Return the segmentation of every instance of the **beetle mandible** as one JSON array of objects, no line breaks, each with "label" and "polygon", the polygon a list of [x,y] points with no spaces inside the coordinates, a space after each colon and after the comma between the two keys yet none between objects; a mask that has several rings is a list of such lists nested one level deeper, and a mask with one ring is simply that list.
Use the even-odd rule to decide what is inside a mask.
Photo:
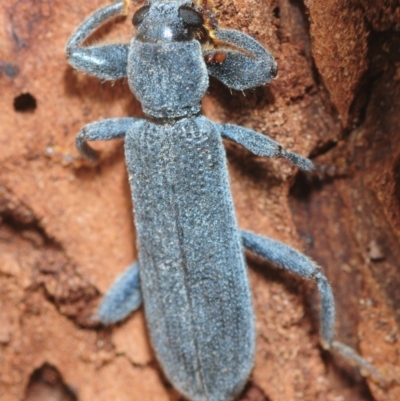
[{"label": "beetle mandible", "polygon": [[[108,119],[86,125],[77,136],[76,144],[82,154],[92,160],[98,155],[86,142],[124,137],[126,161],[132,193],[139,254],[138,262],[131,265],[117,280],[103,299],[98,310],[99,320],[106,325],[123,320],[143,302],[152,344],[165,374],[177,389],[192,401],[228,401],[234,399],[244,387],[253,366],[255,335],[253,311],[243,252],[243,247],[284,269],[316,282],[321,300],[320,338],[323,348],[337,351],[374,376],[376,370],[352,349],[334,340],[334,298],[329,283],[315,263],[298,251],[280,242],[238,229],[231,197],[222,137],[236,142],[259,156],[282,157],[303,170],[312,170],[312,161],[284,150],[282,146],[266,136],[235,125],[213,123],[200,114],[200,102],[208,86],[208,75],[213,76],[232,89],[242,90],[266,84],[276,76],[277,68],[273,57],[254,39],[236,30],[220,29],[203,9],[189,0],[149,0],[132,17],[137,32],[130,44],[81,46],[82,42],[99,26],[114,16],[126,14],[128,1],[119,1],[98,10],[80,25],[69,40],[66,49],[69,62],[73,67],[105,80],[115,80],[127,76],[130,88],[142,105],[146,119],[130,118]],[[205,32],[208,40],[200,42],[197,37]]]}]

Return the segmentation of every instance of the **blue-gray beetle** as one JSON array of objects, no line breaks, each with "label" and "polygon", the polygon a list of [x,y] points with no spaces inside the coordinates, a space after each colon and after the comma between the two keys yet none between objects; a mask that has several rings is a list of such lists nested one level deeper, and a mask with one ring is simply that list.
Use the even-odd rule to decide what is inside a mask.
[{"label": "blue-gray beetle", "polygon": [[103,299],[98,311],[99,320],[105,325],[123,320],[143,302],[152,345],[166,375],[176,388],[192,401],[228,401],[234,399],[243,388],[253,367],[255,338],[254,317],[243,251],[243,247],[277,265],[316,282],[321,296],[321,342],[324,348],[336,350],[374,375],[374,369],[353,350],[334,340],[334,301],[329,282],[315,264],[301,253],[279,242],[238,229],[230,190],[222,137],[238,143],[260,156],[285,158],[304,171],[314,167],[310,160],[284,150],[281,145],[266,136],[235,125],[213,123],[200,114],[202,97],[207,89],[210,75],[234,90],[244,90],[268,83],[276,76],[277,68],[273,57],[254,39],[236,30],[220,29],[210,17],[210,12],[188,0],[150,0],[132,16],[137,33],[130,44],[82,46],[82,42],[100,25],[112,17],[126,12],[128,1],[120,1],[99,9],[79,26],[68,42],[66,50],[69,62],[73,67],[107,81],[127,77],[131,90],[142,105],[146,119],[131,118],[109,119],[86,125],[76,138],[77,147],[84,156],[93,159],[98,155],[86,142],[125,137],[125,153],[133,199],[139,258],[114,284]]}]

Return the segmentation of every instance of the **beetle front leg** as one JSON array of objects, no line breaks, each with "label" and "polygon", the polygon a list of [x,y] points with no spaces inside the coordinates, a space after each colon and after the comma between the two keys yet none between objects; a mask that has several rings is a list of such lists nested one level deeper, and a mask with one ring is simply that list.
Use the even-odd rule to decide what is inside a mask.
[{"label": "beetle front leg", "polygon": [[128,269],[118,277],[104,296],[97,311],[97,316],[100,322],[105,325],[113,324],[123,320],[131,313],[139,308],[142,302],[142,298],[140,286],[139,269],[137,261],[127,268]]},{"label": "beetle front leg", "polygon": [[124,137],[126,132],[131,128],[134,123],[141,120],[127,117],[128,118],[113,118],[91,123],[83,127],[76,137],[76,145],[81,154],[85,157],[91,160],[94,160],[98,158],[98,152],[91,148],[87,143],[87,141],[116,139],[117,138]]},{"label": "beetle front leg", "polygon": [[303,278],[314,281],[317,285],[320,297],[321,306],[320,333],[321,344],[324,349],[329,350],[334,350],[359,367],[362,373],[372,378],[381,383],[385,383],[379,372],[353,349],[339,342],[335,341],[334,324],[335,320],[335,312],[334,299],[331,287],[327,279],[315,263],[303,254],[293,248],[282,243],[269,238],[260,236],[248,231],[241,231],[242,242],[245,248],[280,267],[296,274]]},{"label": "beetle front leg", "polygon": [[88,73],[104,80],[115,80],[126,76],[127,72],[128,44],[113,44],[109,45],[84,47],[80,44],[95,30],[106,21],[114,16],[127,14],[127,10],[128,0],[119,1],[98,10],[86,19],[76,30],[69,40],[66,47],[66,51],[69,63],[75,68]]},{"label": "beetle front leg", "polygon": [[222,82],[228,87],[237,90],[244,90],[264,85],[272,80],[277,74],[277,65],[274,59],[270,53],[254,39],[240,31],[228,29],[216,29],[213,33],[215,37],[214,40],[214,47],[203,49],[203,54],[207,63],[207,59],[213,60],[215,55],[223,54],[223,61],[214,63],[212,62],[207,64],[208,73]]},{"label": "beetle front leg", "polygon": [[286,151],[279,143],[266,136],[249,129],[244,128],[240,126],[229,124],[217,124],[217,127],[223,137],[241,145],[256,155],[277,158],[284,158],[296,166],[303,170],[309,171],[313,170],[314,166],[310,160],[299,155],[298,154]]}]

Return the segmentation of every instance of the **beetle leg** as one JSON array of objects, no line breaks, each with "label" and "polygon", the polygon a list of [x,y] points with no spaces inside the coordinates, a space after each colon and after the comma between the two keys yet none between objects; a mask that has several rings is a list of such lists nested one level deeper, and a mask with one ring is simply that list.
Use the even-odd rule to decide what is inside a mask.
[{"label": "beetle leg", "polygon": [[141,120],[127,117],[125,118],[116,118],[108,119],[88,124],[82,128],[76,137],[76,146],[82,155],[89,159],[94,160],[98,157],[98,152],[91,148],[87,143],[87,141],[116,139],[117,138],[124,137],[126,132],[131,128],[134,123]]},{"label": "beetle leg", "polygon": [[207,48],[203,48],[203,55],[206,59],[214,59],[216,54],[224,54],[223,62],[211,63],[206,63],[209,75],[213,76],[230,88],[237,90],[243,90],[260,86],[269,82],[277,75],[277,65],[271,54],[255,40],[249,36],[237,30],[225,29],[217,29],[213,31],[213,40],[215,47]]},{"label": "beetle leg", "polygon": [[286,159],[294,165],[303,170],[309,171],[313,169],[314,167],[313,163],[308,159],[294,153],[286,151],[279,143],[266,136],[249,129],[244,128],[240,126],[229,124],[217,124],[222,137],[228,139],[241,145],[256,155],[277,158],[281,157]]},{"label": "beetle leg", "polygon": [[335,350],[347,359],[358,366],[363,374],[372,378],[382,383],[383,379],[379,372],[353,349],[339,342],[335,341],[334,325],[335,317],[335,312],[334,299],[331,287],[327,279],[316,264],[310,259],[295,249],[280,242],[269,238],[260,236],[248,231],[241,231],[241,235],[244,247],[248,249],[255,254],[267,260],[284,269],[294,273],[303,278],[316,282],[320,297],[321,307],[320,330],[320,339],[322,347],[327,350]]},{"label": "beetle leg", "polygon": [[115,44],[99,46],[91,46],[85,47],[80,45],[93,31],[106,21],[112,17],[126,13],[126,1],[119,1],[98,10],[86,19],[76,30],[67,43],[66,50],[68,61],[75,68],[105,80],[115,80],[127,76],[127,63],[129,44]]},{"label": "beetle leg", "polygon": [[97,312],[97,317],[102,324],[107,325],[115,323],[123,320],[131,313],[139,308],[142,302],[142,298],[140,286],[139,270],[139,266],[137,262],[134,262],[117,278],[103,298]]}]

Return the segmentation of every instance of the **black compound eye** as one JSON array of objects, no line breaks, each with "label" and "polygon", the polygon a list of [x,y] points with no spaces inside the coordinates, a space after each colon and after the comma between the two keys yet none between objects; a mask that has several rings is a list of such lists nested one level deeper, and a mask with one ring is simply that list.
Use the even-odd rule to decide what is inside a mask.
[{"label": "black compound eye", "polygon": [[143,21],[147,14],[150,8],[150,6],[144,6],[137,10],[133,16],[132,21],[133,25],[136,26],[140,25]]},{"label": "black compound eye", "polygon": [[204,23],[203,16],[199,13],[189,6],[181,6],[179,9],[179,16],[183,21],[186,26],[194,28],[200,28],[203,24]]}]

